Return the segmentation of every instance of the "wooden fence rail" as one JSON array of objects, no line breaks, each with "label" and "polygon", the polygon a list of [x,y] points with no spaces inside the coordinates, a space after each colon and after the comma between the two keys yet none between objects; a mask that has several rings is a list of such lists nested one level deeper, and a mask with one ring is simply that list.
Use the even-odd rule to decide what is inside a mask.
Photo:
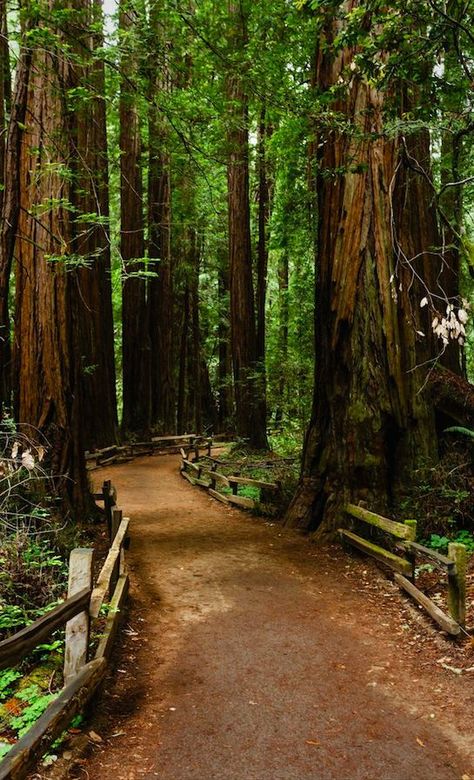
[{"label": "wooden fence rail", "polygon": [[[281,484],[259,480],[238,475],[224,475],[217,471],[218,461],[208,457],[204,463],[199,460],[190,461],[188,454],[181,448],[181,462],[180,471],[182,476],[193,485],[197,485],[206,489],[212,497],[226,504],[231,504],[248,509],[254,509],[257,503],[254,499],[246,496],[238,495],[238,486],[246,486],[253,487],[265,492],[267,497],[269,493],[277,500],[281,492]],[[217,490],[218,485],[231,489],[232,493],[223,493]]]},{"label": "wooden fence rail", "polygon": [[[122,616],[121,611],[127,596],[129,583],[124,552],[128,545],[129,518],[122,518],[122,511],[116,507],[116,492],[110,482],[104,482],[102,490],[95,498],[104,502],[110,535],[111,545],[94,587],[92,587],[92,572],[93,550],[79,547],[70,554],[68,599],[30,625],[0,643],[0,669],[16,665],[37,646],[43,643],[56,629],[66,626],[64,662],[64,687],[29,731],[13,746],[0,763],[0,780],[24,780],[32,764],[46,752],[52,742],[62,733],[74,715],[81,712],[104,678],[113,644]],[[110,598],[110,608],[93,661],[89,659],[91,629],[108,594]]]},{"label": "wooden fence rail", "polygon": [[[465,576],[466,562],[466,547],[462,544],[450,543],[447,557],[416,542],[416,521],[408,520],[403,523],[399,523],[372,512],[363,507],[349,504],[344,507],[345,515],[370,527],[386,537],[395,537],[396,541],[393,545],[405,558],[382,546],[383,542],[377,539],[377,543],[347,528],[339,528],[338,532],[342,541],[351,545],[395,571],[394,579],[398,586],[411,596],[443,630],[455,637],[460,634],[465,622],[466,582]],[[425,558],[447,575],[449,616],[425,594],[416,587],[415,582],[416,562],[418,557]]]},{"label": "wooden fence rail", "polygon": [[88,588],[77,593],[14,635],[0,642],[0,669],[4,669],[17,664],[36,647],[44,642],[54,631],[63,626],[71,619],[88,608],[92,589]]},{"label": "wooden fence rail", "polygon": [[113,445],[94,451],[85,453],[86,465],[88,470],[94,470],[103,466],[128,461],[135,457],[162,452],[179,452],[181,447],[187,447],[190,451],[194,451],[195,456],[198,460],[200,449],[205,449],[210,456],[215,438],[199,434],[192,433],[181,435],[157,436],[145,441],[127,443],[121,446]]}]

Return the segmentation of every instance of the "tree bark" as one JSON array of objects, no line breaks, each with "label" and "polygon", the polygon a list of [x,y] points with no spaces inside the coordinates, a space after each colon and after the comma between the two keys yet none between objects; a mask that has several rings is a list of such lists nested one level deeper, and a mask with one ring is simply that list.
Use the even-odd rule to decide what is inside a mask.
[{"label": "tree bark", "polygon": [[[78,50],[82,63],[75,68],[75,86],[86,86],[88,90],[87,98],[77,109],[77,135],[76,139],[77,167],[74,202],[79,214],[78,234],[75,243],[75,250],[83,259],[84,264],[77,276],[80,309],[78,322],[84,402],[87,413],[83,421],[84,442],[87,449],[94,449],[110,445],[116,441],[117,431],[116,380],[115,372],[109,227],[108,172],[104,63],[99,59],[94,59],[94,52],[102,43],[102,35],[90,32],[91,24],[102,25],[102,0],[94,0],[83,20],[84,30],[78,29],[77,39],[83,44]],[[87,215],[83,222],[80,215]]]},{"label": "tree bark", "polygon": [[234,429],[233,418],[232,365],[230,343],[229,310],[229,276],[226,257],[221,259],[221,263],[218,272],[218,303],[219,311],[218,334],[218,430],[222,433],[227,433]]},{"label": "tree bark", "polygon": [[[73,255],[74,226],[70,208],[72,189],[69,176],[62,173],[70,169],[74,158],[73,129],[74,118],[66,112],[66,96],[73,82],[70,63],[59,45],[53,50],[32,46],[28,57],[21,56],[22,67],[29,66],[17,88],[25,90],[26,128],[22,134],[18,162],[19,214],[16,253],[16,317],[15,340],[16,417],[26,434],[43,445],[46,437],[47,454],[61,494],[74,515],[84,520],[89,507],[89,494],[84,461],[82,431],[84,409],[82,405],[78,339],[77,275]],[[73,41],[66,32],[57,31],[52,22],[51,27],[69,47]],[[47,19],[40,24],[47,26]]]},{"label": "tree bark", "polygon": [[[330,107],[352,127],[353,131],[320,126],[318,180],[319,217],[316,324],[316,377],[312,419],[306,439],[301,480],[285,520],[287,526],[333,531],[339,520],[341,505],[348,501],[367,500],[374,509],[387,510],[400,484],[422,460],[437,459],[433,406],[423,389],[427,372],[421,364],[435,356],[428,312],[419,305],[425,290],[417,279],[431,282],[433,269],[428,251],[436,243],[429,200],[409,175],[401,143],[384,135],[384,96],[355,73]],[[316,87],[326,93],[346,76],[357,50],[353,48],[337,49],[334,45],[335,37],[343,31],[346,15],[360,3],[343,1],[339,20],[329,13],[319,42],[315,76]],[[391,230],[392,215],[398,226],[398,246],[393,244]],[[414,215],[408,212],[418,198]],[[364,24],[372,22],[366,14]]]},{"label": "tree bark", "polygon": [[[266,432],[266,420],[262,380],[258,369],[256,324],[255,317],[251,247],[249,190],[248,101],[239,72],[233,68],[227,79],[228,117],[228,163],[227,168],[228,190],[229,245],[231,330],[237,434],[248,442],[249,446],[263,449],[268,447]],[[247,36],[245,15],[242,4],[229,0],[229,44],[231,53],[241,58],[240,68],[245,60],[245,45]]]},{"label": "tree bark", "polygon": [[[140,123],[133,83],[133,78],[136,73],[136,60],[132,41],[123,52],[121,65],[122,77],[120,98],[121,224],[120,246],[124,272],[122,287],[122,348],[123,370],[123,409],[122,428],[125,433],[143,434],[150,430],[151,408],[151,387],[149,322],[146,298],[146,280],[141,274],[144,270],[144,230],[142,184]],[[127,0],[120,0],[120,28],[124,34],[130,34],[138,19]]]},{"label": "tree bark", "polygon": [[282,422],[285,406],[285,394],[287,383],[288,357],[289,317],[289,264],[288,249],[285,243],[282,249],[282,251],[278,266],[279,321],[278,342],[279,377],[278,375],[278,404],[275,414],[275,422],[278,423]]},{"label": "tree bark", "polygon": [[149,21],[155,46],[153,59],[150,65],[149,144],[148,212],[149,216],[149,257],[158,260],[154,265],[157,276],[149,281],[150,332],[152,348],[152,421],[154,429],[162,433],[174,433],[176,429],[175,389],[174,382],[173,273],[171,247],[171,158],[169,150],[169,133],[165,118],[158,106],[163,95],[171,89],[166,37],[162,28],[162,10],[159,3],[150,7]]},{"label": "tree bark", "polygon": [[268,259],[268,231],[270,215],[270,201],[271,185],[268,172],[267,143],[272,133],[267,121],[266,105],[263,101],[260,114],[257,148],[258,158],[257,162],[258,178],[258,232],[257,255],[257,288],[256,292],[257,330],[257,359],[261,363],[263,372],[265,371],[265,317]]},{"label": "tree bark", "polygon": [[187,429],[187,405],[186,401],[187,397],[188,353],[189,329],[190,320],[189,286],[186,281],[182,301],[182,308],[180,345],[179,352],[178,388],[177,401],[177,433],[181,435],[185,433]]},{"label": "tree bark", "polygon": [[26,94],[25,80],[29,71],[29,55],[25,50],[21,50],[17,68],[17,86],[14,107],[8,126],[6,120],[6,113],[11,107],[10,65],[9,61],[6,0],[0,0],[0,28],[2,32],[0,46],[0,167],[0,212],[1,216],[0,233],[0,419],[4,408],[10,407],[12,390],[10,321],[9,306],[9,295],[13,250],[19,208],[18,173],[19,143],[25,116]]}]

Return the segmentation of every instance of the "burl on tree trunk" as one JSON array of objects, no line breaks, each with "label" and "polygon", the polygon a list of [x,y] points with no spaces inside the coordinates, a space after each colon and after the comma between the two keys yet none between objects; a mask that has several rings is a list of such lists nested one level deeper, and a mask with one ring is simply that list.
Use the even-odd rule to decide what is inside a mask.
[{"label": "burl on tree trunk", "polygon": [[[384,134],[384,95],[371,86],[352,65],[356,49],[335,50],[334,40],[344,24],[344,14],[337,20],[329,14],[316,57],[315,86],[326,93],[343,78],[345,83],[329,108],[349,125],[347,130],[319,124],[318,194],[319,218],[317,278],[315,391],[311,424],[306,437],[301,480],[285,519],[286,526],[331,533],[340,521],[340,507],[347,501],[367,500],[372,509],[387,510],[400,484],[421,461],[437,458],[434,410],[426,389],[427,362],[437,353],[431,332],[429,309],[419,307],[427,286],[432,290],[441,259],[427,253],[437,242],[436,222],[427,185],[407,163],[406,145]],[[419,134],[410,139],[410,155],[426,157],[428,149],[426,136]],[[350,11],[358,2],[344,2],[341,10]]]}]

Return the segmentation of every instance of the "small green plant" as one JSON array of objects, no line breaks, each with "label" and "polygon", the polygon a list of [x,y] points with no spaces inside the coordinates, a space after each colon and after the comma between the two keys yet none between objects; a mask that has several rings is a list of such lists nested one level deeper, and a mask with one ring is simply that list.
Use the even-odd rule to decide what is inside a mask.
[{"label": "small green plant", "polygon": [[465,529],[461,529],[455,536],[454,541],[464,544],[470,553],[474,553],[474,535],[472,532]]},{"label": "small green plant", "polygon": [[451,540],[447,537],[436,534],[431,534],[429,539],[424,542],[426,546],[437,551],[447,550],[448,545]]},{"label": "small green plant", "polygon": [[460,426],[455,426],[444,429],[444,433],[453,433],[463,435],[474,439],[474,430]]},{"label": "small green plant", "polygon": [[8,630],[24,626],[27,621],[27,615],[24,609],[18,605],[10,604],[5,604],[0,606],[0,630]]},{"label": "small green plant", "polygon": [[8,726],[15,731],[16,731],[19,737],[26,733],[44,712],[52,700],[56,698],[58,694],[52,693],[44,693],[39,685],[33,684],[16,693],[16,698],[23,702],[28,702],[28,705],[24,708],[20,714],[9,719]]},{"label": "small green plant", "polygon": [[470,531],[465,529],[461,529],[451,537],[435,534],[430,535],[429,539],[422,540],[422,544],[430,548],[443,553],[447,552],[449,543],[452,542],[456,542],[464,544],[470,553],[474,553],[474,534]]},{"label": "small green plant", "polygon": [[11,695],[13,688],[13,684],[22,676],[20,671],[12,668],[8,668],[0,672],[0,699],[5,697]]},{"label": "small green plant", "polygon": [[8,753],[12,746],[12,745],[8,743],[1,740],[0,741],[0,760]]}]

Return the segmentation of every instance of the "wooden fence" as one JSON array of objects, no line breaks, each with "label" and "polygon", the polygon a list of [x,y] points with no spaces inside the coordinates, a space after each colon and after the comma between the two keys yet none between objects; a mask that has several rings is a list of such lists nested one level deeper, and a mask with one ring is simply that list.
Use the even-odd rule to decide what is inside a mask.
[{"label": "wooden fence", "polygon": [[[65,625],[64,686],[56,699],[52,702],[30,730],[15,744],[0,763],[0,780],[21,780],[27,775],[31,765],[41,757],[77,713],[81,712],[104,678],[114,639],[119,627],[122,609],[127,595],[129,582],[124,551],[128,546],[129,520],[116,505],[116,491],[108,481],[94,498],[103,500],[110,537],[110,546],[106,559],[94,585],[92,580],[93,550],[86,548],[74,549],[70,554],[68,593],[67,599],[48,613],[14,635],[0,642],[0,669],[15,666],[37,646],[41,644],[57,629]],[[103,605],[108,600],[108,607],[105,627],[101,630],[100,639],[93,658],[89,660],[91,631]]]},{"label": "wooden fence", "polygon": [[[348,504],[344,510],[346,516],[351,519],[352,523],[357,522],[362,529],[368,527],[378,535],[377,543],[362,535],[346,528],[340,528],[338,532],[344,544],[348,544],[369,555],[394,571],[394,579],[398,586],[410,595],[430,616],[443,630],[454,636],[460,635],[465,623],[466,599],[466,545],[450,542],[447,557],[416,542],[416,520],[408,520],[403,523],[399,523],[372,512],[360,506]],[[415,585],[416,563],[419,558],[428,559],[432,565],[441,570],[447,577],[449,615],[446,613]],[[382,545],[387,537],[391,539],[396,552],[387,549]]]},{"label": "wooden fence", "polygon": [[[199,454],[193,461],[189,459],[189,454],[181,447],[181,475],[191,484],[206,488],[211,496],[225,504],[238,506],[242,508],[251,509],[256,508],[257,502],[252,498],[238,494],[239,487],[247,486],[259,489],[261,500],[267,502],[277,501],[281,493],[281,487],[279,483],[270,482],[234,475],[227,476],[217,471],[218,465],[222,462],[207,455],[205,461],[200,461]],[[231,492],[223,493],[217,489],[221,487],[228,488]]]},{"label": "wooden fence", "polygon": [[91,452],[87,451],[85,455],[87,470],[93,470],[110,464],[127,462],[136,457],[153,454],[179,452],[182,446],[186,446],[198,454],[201,449],[205,449],[210,456],[214,438],[193,433],[182,435],[160,436],[154,437],[147,441],[131,442],[121,446],[115,445]]}]

